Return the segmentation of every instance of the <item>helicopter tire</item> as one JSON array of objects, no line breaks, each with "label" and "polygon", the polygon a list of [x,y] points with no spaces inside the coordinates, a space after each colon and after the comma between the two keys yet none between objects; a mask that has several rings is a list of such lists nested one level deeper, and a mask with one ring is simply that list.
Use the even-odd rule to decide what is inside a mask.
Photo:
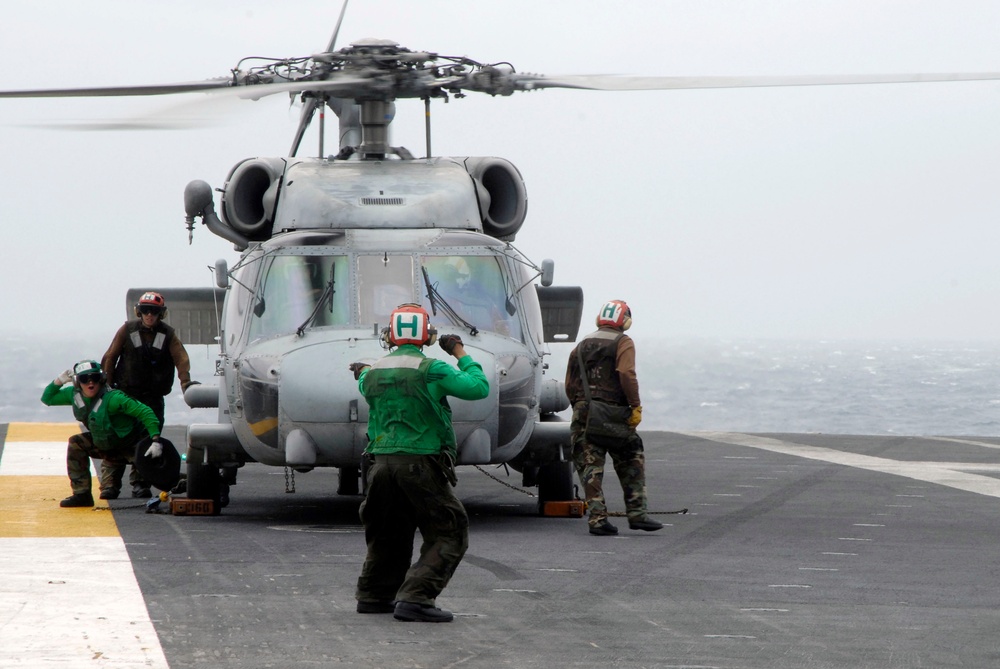
[{"label": "helicopter tire", "polygon": [[188,460],[187,467],[187,499],[196,499],[211,500],[213,504],[213,515],[220,515],[222,506],[223,482],[217,465],[213,464],[195,463]]},{"label": "helicopter tire", "polygon": [[565,461],[555,461],[539,465],[537,476],[539,508],[540,513],[546,501],[565,501],[574,499],[573,480],[573,466],[571,462]]},{"label": "helicopter tire", "polygon": [[339,477],[339,481],[337,491],[339,495],[359,495],[359,479],[360,471],[358,467],[338,467]]}]

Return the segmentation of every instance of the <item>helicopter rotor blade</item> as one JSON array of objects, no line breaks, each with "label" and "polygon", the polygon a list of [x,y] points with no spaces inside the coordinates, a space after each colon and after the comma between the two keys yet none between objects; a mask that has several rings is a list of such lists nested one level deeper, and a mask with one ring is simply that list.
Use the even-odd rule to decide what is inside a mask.
[{"label": "helicopter rotor blade", "polygon": [[327,52],[331,52],[334,51],[337,39],[346,11],[348,3],[348,0],[344,0],[340,14],[336,25],[330,40],[327,46]]},{"label": "helicopter rotor blade", "polygon": [[717,88],[777,87],[849,85],[870,84],[943,82],[1000,80],[1000,72],[960,73],[843,75],[734,76],[671,77],[666,76],[592,75],[573,75],[549,77],[540,77],[536,80],[531,79],[532,75],[512,75],[520,80],[517,89],[561,88],[618,91],[635,90],[710,89]]},{"label": "helicopter rotor blade", "polygon": [[[303,138],[304,134],[310,123],[317,109],[319,104],[315,98],[310,98],[305,104],[300,115],[300,120],[288,155],[295,156]],[[344,0],[339,17],[331,37],[327,45],[326,51],[330,52],[334,51],[338,35],[341,28],[348,4],[348,0]]]},{"label": "helicopter rotor blade", "polygon": [[289,156],[296,156],[305,132],[311,122],[313,116],[318,106],[317,98],[310,98],[303,106],[300,116],[300,120],[289,152]]},{"label": "helicopter rotor blade", "polygon": [[119,97],[169,95],[181,93],[201,92],[231,87],[233,81],[227,77],[197,82],[136,86],[45,89],[5,91],[0,91],[0,98],[52,98],[75,97]]},{"label": "helicopter rotor blade", "polygon": [[21,90],[7,91],[0,91],[0,98],[111,97],[152,96],[191,93],[201,93],[255,100],[275,94],[311,91],[340,92],[351,93],[371,86],[371,77],[337,74],[326,80],[314,80],[306,79],[273,83],[245,84],[234,85],[232,79],[220,79],[203,82],[137,86]]}]

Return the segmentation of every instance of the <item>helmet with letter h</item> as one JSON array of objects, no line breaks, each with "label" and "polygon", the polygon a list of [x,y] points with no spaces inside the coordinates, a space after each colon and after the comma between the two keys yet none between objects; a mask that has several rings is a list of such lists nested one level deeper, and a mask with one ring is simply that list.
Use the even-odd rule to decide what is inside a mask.
[{"label": "helmet with letter h", "polygon": [[420,305],[413,303],[407,303],[399,306],[391,313],[389,327],[383,331],[383,340],[387,345],[395,347],[405,344],[410,344],[418,346],[430,346],[437,340],[437,330],[430,322],[430,316]]},{"label": "helmet with letter h", "polygon": [[142,294],[139,300],[134,306],[134,313],[137,318],[141,318],[142,315],[157,315],[161,320],[166,317],[167,310],[163,296],[157,292],[149,291]]},{"label": "helmet with letter h", "polygon": [[601,308],[596,320],[597,327],[608,327],[618,329],[624,331],[630,329],[632,322],[632,315],[629,307],[624,300],[612,300],[605,303]]}]

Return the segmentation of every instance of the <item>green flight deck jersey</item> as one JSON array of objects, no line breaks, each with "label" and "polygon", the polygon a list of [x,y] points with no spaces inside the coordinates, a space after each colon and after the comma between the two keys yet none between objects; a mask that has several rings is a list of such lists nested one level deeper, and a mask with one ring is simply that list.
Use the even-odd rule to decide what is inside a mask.
[{"label": "green flight deck jersey", "polygon": [[370,367],[363,370],[359,378],[359,389],[369,405],[368,435],[370,439],[367,452],[376,455],[399,453],[418,455],[437,454],[445,450],[456,456],[456,440],[451,421],[451,410],[446,398],[450,395],[465,400],[483,399],[489,395],[489,383],[480,364],[467,355],[458,360],[458,369],[443,361],[426,357],[417,345],[403,344]]},{"label": "green flight deck jersey", "polygon": [[157,437],[160,433],[159,422],[154,412],[147,406],[129,397],[122,391],[103,388],[99,394],[91,399],[86,398],[71,385],[61,387],[51,382],[42,393],[41,401],[48,406],[68,405],[74,407],[74,416],[86,425],[90,432],[93,443],[101,451],[111,451],[134,446],[136,441],[134,432],[140,424],[151,437]]}]

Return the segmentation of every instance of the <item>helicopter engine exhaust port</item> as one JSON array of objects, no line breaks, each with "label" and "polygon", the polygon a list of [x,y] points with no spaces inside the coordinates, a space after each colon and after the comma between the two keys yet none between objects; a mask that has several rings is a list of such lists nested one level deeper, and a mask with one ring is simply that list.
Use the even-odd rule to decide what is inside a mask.
[{"label": "helicopter engine exhaust port", "polygon": [[465,166],[475,182],[483,225],[483,232],[502,241],[513,241],[525,219],[527,211],[527,195],[523,179],[515,166],[505,159],[492,157],[467,158]]},{"label": "helicopter engine exhaust port", "polygon": [[255,158],[245,160],[234,167],[227,180],[222,199],[222,217],[228,225],[252,241],[265,241],[271,237],[274,215],[285,165],[283,160],[275,158]]}]

